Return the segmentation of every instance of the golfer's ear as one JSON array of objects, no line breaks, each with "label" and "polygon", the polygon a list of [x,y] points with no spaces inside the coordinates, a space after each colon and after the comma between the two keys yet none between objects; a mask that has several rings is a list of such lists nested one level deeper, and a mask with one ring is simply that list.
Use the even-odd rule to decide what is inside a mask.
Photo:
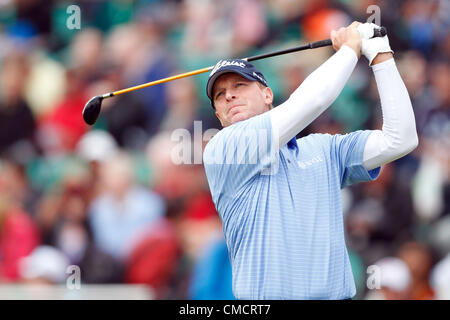
[{"label": "golfer's ear", "polygon": [[218,118],[222,125],[223,127],[223,123],[221,118],[220,117],[218,112],[216,110],[215,114],[217,118]]},{"label": "golfer's ear", "polygon": [[263,91],[265,95],[265,100],[266,104],[270,105],[271,104],[273,103],[273,92],[270,87],[265,87],[263,90]]}]

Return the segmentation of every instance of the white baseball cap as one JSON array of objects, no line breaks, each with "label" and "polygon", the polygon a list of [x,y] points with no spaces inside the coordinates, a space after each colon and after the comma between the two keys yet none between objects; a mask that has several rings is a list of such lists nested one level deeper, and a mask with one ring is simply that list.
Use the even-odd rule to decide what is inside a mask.
[{"label": "white baseball cap", "polygon": [[22,258],[19,262],[19,270],[21,277],[25,279],[44,278],[54,283],[62,283],[66,278],[66,270],[70,263],[66,256],[54,247],[43,245],[35,248],[29,256]]},{"label": "white baseball cap", "polygon": [[403,291],[408,288],[411,282],[411,276],[410,271],[408,267],[404,261],[398,258],[394,257],[385,257],[374,264],[380,268],[381,275],[381,279],[380,283],[381,287],[386,287],[394,291],[398,292]]},{"label": "white baseball cap", "polygon": [[77,145],[77,152],[79,156],[88,161],[103,161],[108,159],[114,156],[118,151],[118,146],[116,142],[112,136],[108,132],[101,130],[91,130],[86,133],[80,140]]}]

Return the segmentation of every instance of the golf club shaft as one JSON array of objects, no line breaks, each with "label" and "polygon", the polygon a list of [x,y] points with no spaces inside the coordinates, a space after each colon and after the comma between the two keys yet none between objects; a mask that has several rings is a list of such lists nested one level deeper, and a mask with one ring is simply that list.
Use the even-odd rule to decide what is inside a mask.
[{"label": "golf club shaft", "polygon": [[249,62],[262,59],[276,56],[290,53],[304,50],[317,48],[331,45],[332,43],[330,39],[326,39],[328,40],[323,40],[314,42],[299,46],[283,50],[281,50],[269,53],[258,55],[242,59]]},{"label": "golf club shaft", "polygon": [[213,66],[205,68],[204,68],[188,72],[173,76],[154,81],[143,84],[125,89],[124,89],[107,94],[103,96],[105,98],[118,95],[132,91],[140,89],[159,84],[191,76],[207,72],[213,69]]},{"label": "golf club shaft", "polygon": [[[150,82],[146,83],[136,86],[116,91],[102,95],[103,98],[113,97],[121,94],[133,91],[151,86],[175,80],[211,71],[215,66],[211,66],[209,67],[203,68],[173,76]],[[288,49],[273,52],[254,56],[242,59],[249,62],[261,59],[280,55],[299,51],[303,50],[316,48],[331,45],[331,39],[319,41]]]}]

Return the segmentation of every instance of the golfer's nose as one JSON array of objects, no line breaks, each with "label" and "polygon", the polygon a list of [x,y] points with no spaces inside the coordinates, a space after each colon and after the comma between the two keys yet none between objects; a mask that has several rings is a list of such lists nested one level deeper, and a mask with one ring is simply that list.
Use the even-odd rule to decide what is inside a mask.
[{"label": "golfer's nose", "polygon": [[228,90],[226,90],[225,95],[226,99],[229,101],[235,98],[236,98],[236,92],[235,94],[234,90],[230,89]]}]

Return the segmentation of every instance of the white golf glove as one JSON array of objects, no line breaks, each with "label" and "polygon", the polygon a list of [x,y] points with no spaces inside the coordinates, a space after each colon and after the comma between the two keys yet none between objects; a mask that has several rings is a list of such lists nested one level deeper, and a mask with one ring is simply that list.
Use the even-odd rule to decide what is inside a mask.
[{"label": "white golf glove", "polygon": [[380,28],[379,26],[373,23],[365,23],[358,25],[357,29],[360,35],[362,43],[361,46],[361,51],[364,56],[369,60],[369,65],[371,65],[373,60],[377,55],[378,53],[389,52],[393,53],[390,47],[389,43],[388,36],[381,37],[371,38],[373,36],[374,30]]}]

